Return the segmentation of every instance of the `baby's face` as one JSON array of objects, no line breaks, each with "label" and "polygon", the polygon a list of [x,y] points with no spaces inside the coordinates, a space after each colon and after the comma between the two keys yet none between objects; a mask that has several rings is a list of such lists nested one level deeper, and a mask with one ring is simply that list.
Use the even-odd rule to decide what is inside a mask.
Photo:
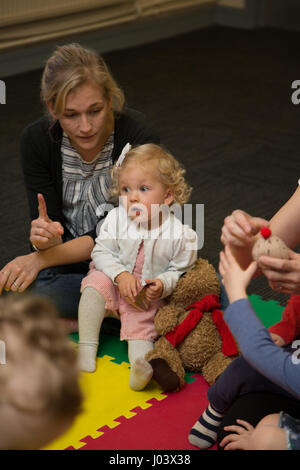
[{"label": "baby's face", "polygon": [[129,217],[134,220],[141,222],[150,221],[157,214],[159,206],[163,204],[169,205],[173,201],[173,197],[169,188],[162,184],[156,171],[150,168],[146,168],[137,166],[129,166],[121,171],[119,182],[120,190],[120,195],[122,198],[122,203],[126,209]]}]

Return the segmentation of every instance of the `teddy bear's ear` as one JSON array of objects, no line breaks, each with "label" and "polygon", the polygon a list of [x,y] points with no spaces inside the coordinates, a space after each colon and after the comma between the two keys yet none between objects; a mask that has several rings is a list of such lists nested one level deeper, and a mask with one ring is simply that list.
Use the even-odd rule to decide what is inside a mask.
[{"label": "teddy bear's ear", "polygon": [[177,285],[170,298],[170,302],[178,307],[185,308],[192,303],[202,299],[205,295],[212,294],[220,295],[220,283],[215,269],[208,261],[201,258],[198,258],[193,268],[182,276],[178,281]]}]

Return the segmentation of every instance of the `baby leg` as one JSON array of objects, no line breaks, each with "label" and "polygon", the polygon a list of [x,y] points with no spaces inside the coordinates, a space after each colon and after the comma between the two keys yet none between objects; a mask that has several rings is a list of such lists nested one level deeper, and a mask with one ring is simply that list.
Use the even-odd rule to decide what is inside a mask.
[{"label": "baby leg", "polygon": [[221,423],[224,414],[219,413],[210,402],[208,406],[204,412],[196,422],[193,426],[190,432],[188,439],[191,444],[200,448],[205,449],[210,447],[216,442],[217,438],[218,429]]},{"label": "baby leg", "polygon": [[100,328],[105,315],[105,306],[106,302],[103,296],[95,289],[91,287],[86,287],[83,291],[80,299],[78,316],[79,322],[79,366],[81,370],[88,372],[94,372],[96,369],[96,357],[98,348]]},{"label": "baby leg", "polygon": [[144,358],[148,351],[153,350],[153,342],[145,340],[128,340],[128,351],[129,359],[131,366],[130,378],[129,383],[131,389],[138,391],[144,389],[145,387],[152,378],[153,370],[151,366]]}]

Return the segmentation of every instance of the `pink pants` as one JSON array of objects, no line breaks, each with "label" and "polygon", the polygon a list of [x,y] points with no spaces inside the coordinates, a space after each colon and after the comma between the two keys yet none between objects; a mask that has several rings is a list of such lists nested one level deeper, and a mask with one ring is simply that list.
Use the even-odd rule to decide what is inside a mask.
[{"label": "pink pants", "polygon": [[[82,280],[81,288],[81,292],[87,287],[91,287],[98,291],[106,300],[105,309],[113,312],[116,317],[120,318],[121,322],[121,329],[120,340],[143,340],[154,341],[158,335],[154,326],[154,318],[158,308],[165,304],[165,301],[159,300],[151,302],[149,309],[145,311],[140,311],[129,304],[126,301],[120,294],[118,287],[113,284],[112,280],[101,271],[97,270],[92,261],[90,265],[90,270],[86,277]],[[142,242],[138,253],[133,273],[140,281],[142,276],[142,269],[144,261],[144,247]]]}]

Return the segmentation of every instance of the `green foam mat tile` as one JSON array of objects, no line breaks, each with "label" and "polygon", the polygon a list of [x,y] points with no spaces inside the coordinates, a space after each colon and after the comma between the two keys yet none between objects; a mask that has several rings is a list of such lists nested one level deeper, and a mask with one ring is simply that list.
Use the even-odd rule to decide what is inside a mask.
[{"label": "green foam mat tile", "polygon": [[260,319],[266,328],[268,328],[278,322],[282,319],[282,314],[284,307],[280,305],[277,301],[271,300],[264,300],[258,295],[253,294],[249,296],[251,304],[257,315]]},{"label": "green foam mat tile", "polygon": [[[113,358],[112,362],[119,364],[125,362],[129,363],[128,354],[128,347],[126,341],[121,341],[119,337],[105,334],[101,333],[100,336],[99,345],[97,355],[98,357],[109,356]],[[71,338],[74,342],[78,343],[78,333],[72,333]]]}]

